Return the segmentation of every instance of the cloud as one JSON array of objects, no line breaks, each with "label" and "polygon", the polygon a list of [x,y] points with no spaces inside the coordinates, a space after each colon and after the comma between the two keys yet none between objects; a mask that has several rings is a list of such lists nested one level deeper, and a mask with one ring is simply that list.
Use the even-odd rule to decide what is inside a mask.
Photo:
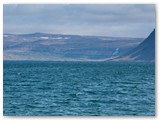
[{"label": "cloud", "polygon": [[113,36],[140,37],[146,37],[147,34],[152,31],[155,26],[155,6],[146,4],[146,5],[141,4],[141,5],[136,4],[116,5],[109,5],[105,4],[101,5],[91,4],[60,4],[22,4],[4,4],[4,33],[20,33],[43,32],[47,32],[52,33],[57,32],[66,34],[97,35]]}]

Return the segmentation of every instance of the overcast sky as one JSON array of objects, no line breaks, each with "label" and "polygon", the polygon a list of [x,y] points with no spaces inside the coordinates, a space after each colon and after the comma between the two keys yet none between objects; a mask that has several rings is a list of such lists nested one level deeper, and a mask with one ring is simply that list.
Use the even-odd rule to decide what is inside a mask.
[{"label": "overcast sky", "polygon": [[106,5],[84,4],[80,5],[80,4],[75,5],[71,4],[64,4],[58,5],[49,4],[51,5],[43,4],[6,4],[3,6],[4,12],[3,22],[4,24],[4,33],[31,33],[36,32],[53,33],[66,34],[89,35],[107,36],[124,37],[146,37],[155,27],[155,5],[137,5],[133,4],[127,5],[121,4],[123,5]]}]

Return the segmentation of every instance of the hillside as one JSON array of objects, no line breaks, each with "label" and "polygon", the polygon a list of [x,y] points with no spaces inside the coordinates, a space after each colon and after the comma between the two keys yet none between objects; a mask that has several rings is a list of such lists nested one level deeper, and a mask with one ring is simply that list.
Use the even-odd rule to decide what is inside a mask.
[{"label": "hillside", "polygon": [[118,58],[113,59],[113,61],[155,61],[155,28],[146,39],[140,44],[136,47],[125,54],[120,56],[121,57],[116,57]]},{"label": "hillside", "polygon": [[4,60],[57,60],[101,60],[115,56],[119,56],[134,48],[135,47],[145,39],[141,38],[128,38],[97,36],[89,36],[71,35],[55,34],[37,33],[33,33],[31,34],[4,34],[3,37],[4,41],[4,45],[3,52]]}]

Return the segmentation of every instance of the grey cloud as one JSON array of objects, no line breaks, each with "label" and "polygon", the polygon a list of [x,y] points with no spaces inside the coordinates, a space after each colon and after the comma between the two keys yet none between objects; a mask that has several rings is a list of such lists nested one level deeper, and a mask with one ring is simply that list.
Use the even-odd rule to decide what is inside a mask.
[{"label": "grey cloud", "polygon": [[145,37],[145,35],[155,27],[155,5],[142,5],[144,4],[139,5],[135,4],[124,5],[97,5],[95,4],[91,5],[87,4],[81,5],[80,4],[74,5],[67,4],[57,5],[35,4],[23,5],[25,4],[20,5],[12,4],[5,4],[4,7],[4,32],[11,32],[11,33],[15,32],[19,33],[22,32],[27,33],[36,32],[52,32],[50,31],[57,32],[67,34],[73,34],[96,35],[103,35],[114,36],[112,35],[118,36]]}]

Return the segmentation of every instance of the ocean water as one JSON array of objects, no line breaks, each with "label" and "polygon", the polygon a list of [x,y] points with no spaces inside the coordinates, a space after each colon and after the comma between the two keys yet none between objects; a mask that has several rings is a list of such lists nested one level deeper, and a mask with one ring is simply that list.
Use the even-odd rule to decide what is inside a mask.
[{"label": "ocean water", "polygon": [[3,112],[4,116],[155,116],[155,67],[154,63],[143,63],[137,62],[133,63],[117,62],[63,62],[19,61],[4,61],[4,70],[3,87],[4,91],[3,96]]}]

